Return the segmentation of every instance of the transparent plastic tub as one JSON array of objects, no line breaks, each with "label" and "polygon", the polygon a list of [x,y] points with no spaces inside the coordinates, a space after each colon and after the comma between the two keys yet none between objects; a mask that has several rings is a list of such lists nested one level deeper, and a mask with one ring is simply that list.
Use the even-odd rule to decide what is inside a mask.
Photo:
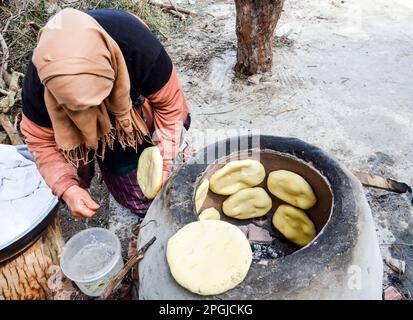
[{"label": "transparent plastic tub", "polygon": [[64,247],[61,256],[60,263],[63,273],[77,285],[82,292],[89,296],[96,297],[102,294],[115,274],[121,270],[124,264],[121,254],[121,245],[119,240],[115,234],[103,228],[91,228],[82,231],[71,238]]}]

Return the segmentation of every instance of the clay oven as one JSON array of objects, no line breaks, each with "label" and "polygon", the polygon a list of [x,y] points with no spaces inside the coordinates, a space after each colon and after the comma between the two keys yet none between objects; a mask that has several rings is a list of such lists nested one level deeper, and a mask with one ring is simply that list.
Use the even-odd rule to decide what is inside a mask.
[{"label": "clay oven", "polygon": [[[200,151],[197,156],[179,168],[154,201],[146,216],[140,234],[139,243],[145,243],[154,235],[158,238],[139,266],[140,285],[139,294],[141,299],[353,299],[381,299],[382,291],[382,262],[372,217],[360,183],[355,179],[349,171],[320,149],[297,139],[271,136],[250,136],[250,140],[259,141],[259,149],[251,149],[251,144],[239,144],[240,136],[213,144]],[[198,219],[194,206],[194,194],[201,180],[209,177],[229,160],[250,158],[259,157],[267,172],[279,169],[291,170],[303,176],[313,188],[318,200],[317,204],[307,212],[316,226],[317,236],[313,241],[303,248],[296,247],[284,239],[271,225],[271,217],[281,201],[272,196],[273,207],[265,217],[261,218],[260,225],[270,231],[274,240],[272,246],[277,253],[274,258],[254,259],[246,279],[234,289],[218,296],[199,296],[191,293],[177,284],[170,274],[165,255],[167,241],[177,230],[189,223]],[[240,221],[229,218],[222,214],[221,207],[224,197],[209,192],[203,208],[213,206],[221,211],[221,219],[234,224],[247,224],[251,221]],[[211,164],[204,160],[211,154],[215,154],[217,149],[225,151],[225,156],[216,158]],[[261,186],[266,188],[265,181]]]}]

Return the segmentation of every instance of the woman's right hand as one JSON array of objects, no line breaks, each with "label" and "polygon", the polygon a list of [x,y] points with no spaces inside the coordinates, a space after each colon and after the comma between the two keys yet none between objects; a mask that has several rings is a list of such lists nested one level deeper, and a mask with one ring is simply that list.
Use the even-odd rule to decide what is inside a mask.
[{"label": "woman's right hand", "polygon": [[91,197],[89,193],[84,189],[76,185],[70,187],[63,193],[62,198],[66,203],[70,209],[73,216],[78,217],[92,218],[96,212],[100,207]]}]

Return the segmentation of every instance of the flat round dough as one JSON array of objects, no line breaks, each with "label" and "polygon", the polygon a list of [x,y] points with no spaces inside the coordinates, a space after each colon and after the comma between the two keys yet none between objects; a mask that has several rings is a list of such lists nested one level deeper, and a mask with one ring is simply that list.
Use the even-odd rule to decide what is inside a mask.
[{"label": "flat round dough", "polygon": [[224,214],[232,218],[243,220],[244,219],[250,219],[259,217],[263,216],[271,209],[272,205],[272,200],[265,190],[260,187],[254,187],[241,190],[234,194],[228,197],[223,203],[222,207]]},{"label": "flat round dough", "polygon": [[195,195],[195,201],[196,211],[198,214],[201,208],[207,196],[208,191],[209,187],[209,181],[208,179],[204,179],[198,188]]},{"label": "flat round dough", "polygon": [[265,179],[265,168],[259,161],[250,159],[238,160],[229,162],[223,167],[215,172],[210,179],[210,190],[219,195],[232,195],[240,190],[258,185]]},{"label": "flat round dough", "polygon": [[297,174],[293,172],[285,170],[277,170],[270,173],[267,180],[267,185],[268,189],[273,195],[282,200],[292,205],[300,208],[305,210],[311,208],[316,204],[317,200],[312,188],[308,182],[304,178]]},{"label": "flat round dough", "polygon": [[206,209],[205,209],[201,212],[199,216],[199,220],[220,220],[220,214],[218,210],[213,207],[211,207]]},{"label": "flat round dough", "polygon": [[281,232],[287,239],[300,246],[305,246],[315,238],[316,234],[316,230],[313,222],[309,218],[306,213],[302,210],[286,204],[281,204],[277,209],[273,217],[272,222],[275,228]]},{"label": "flat round dough", "polygon": [[223,293],[233,288],[243,281],[247,274],[252,261],[252,252],[248,240],[240,229],[233,225],[223,221],[213,220],[205,220],[191,223],[185,226],[169,239],[167,246],[167,261],[173,278],[182,286],[192,292],[201,295],[215,295]]},{"label": "flat round dough", "polygon": [[137,175],[138,184],[146,198],[151,199],[155,198],[162,186],[163,164],[163,159],[161,155],[158,147],[154,146],[153,147],[149,147],[144,150],[139,157]]}]

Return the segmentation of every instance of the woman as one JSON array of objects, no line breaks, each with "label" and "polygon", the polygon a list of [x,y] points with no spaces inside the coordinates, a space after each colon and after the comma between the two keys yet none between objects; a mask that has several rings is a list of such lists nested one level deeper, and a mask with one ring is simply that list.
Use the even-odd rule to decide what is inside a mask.
[{"label": "woman", "polygon": [[145,147],[156,144],[160,147],[164,160],[163,168],[165,181],[173,164],[183,127],[189,128],[188,108],[176,72],[169,57],[160,43],[141,20],[129,13],[115,10],[96,10],[85,12],[72,9],[64,9],[52,18],[39,33],[37,46],[29,63],[22,92],[23,104],[23,115],[21,130],[25,136],[29,149],[34,155],[40,172],[55,195],[64,200],[74,216],[92,217],[99,207],[86,190],[93,175],[93,160],[97,160],[107,187],[116,200],[131,211],[144,216],[150,204],[137,185],[136,170],[139,155]]}]

